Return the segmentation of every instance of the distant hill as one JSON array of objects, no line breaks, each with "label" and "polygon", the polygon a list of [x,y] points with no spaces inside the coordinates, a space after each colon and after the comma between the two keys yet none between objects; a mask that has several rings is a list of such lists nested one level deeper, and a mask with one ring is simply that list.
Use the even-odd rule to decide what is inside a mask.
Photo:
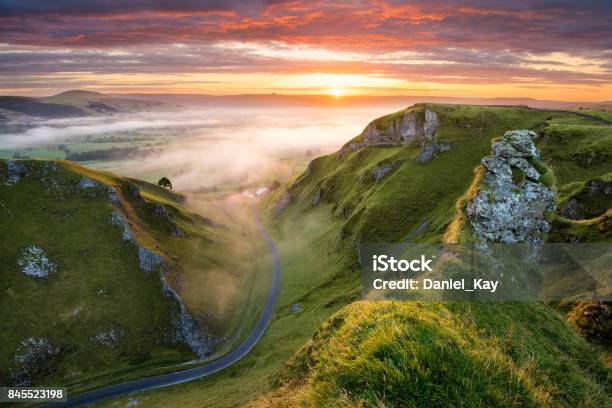
[{"label": "distant hill", "polygon": [[14,113],[37,117],[54,118],[108,114],[156,109],[174,109],[186,107],[352,107],[379,105],[397,108],[419,103],[445,103],[502,106],[527,106],[537,108],[569,108],[596,109],[605,108],[611,102],[581,102],[546,100],[527,98],[470,98],[435,96],[381,96],[353,95],[338,97],[330,95],[245,94],[241,95],[172,94],[106,94],[98,92],[81,90],[70,90],[51,96],[38,98],[14,96],[0,96],[0,114],[4,114],[8,119]]},{"label": "distant hill", "polygon": [[152,100],[146,100],[132,99],[128,97],[109,95],[97,92],[78,90],[71,90],[53,96],[39,99],[44,103],[58,104],[72,106],[82,110],[88,114],[108,114],[124,112],[144,110],[159,105],[159,102]]},{"label": "distant hill", "polygon": [[77,107],[64,104],[40,102],[41,100],[34,98],[14,96],[0,96],[0,109],[10,111],[29,116],[48,118],[59,118],[85,116],[87,112]]},{"label": "distant hill", "polygon": [[262,107],[268,106],[283,107],[311,106],[316,107],[324,106],[335,107],[381,105],[406,106],[418,103],[446,103],[459,104],[511,106],[528,106],[536,108],[566,108],[578,106],[588,107],[606,104],[606,102],[581,102],[546,100],[541,100],[529,98],[471,98],[436,96],[377,96],[361,95],[336,97],[331,95],[297,95],[263,94],[225,95],[173,94],[128,94],[117,96],[150,101],[158,101],[175,105]]},{"label": "distant hill", "polygon": [[63,118],[138,111],[149,109],[159,105],[159,102],[150,100],[146,101],[121,97],[117,97],[96,92],[74,90],[47,97],[39,98],[15,96],[0,96],[0,110],[6,113],[7,118],[14,114],[43,118]]}]

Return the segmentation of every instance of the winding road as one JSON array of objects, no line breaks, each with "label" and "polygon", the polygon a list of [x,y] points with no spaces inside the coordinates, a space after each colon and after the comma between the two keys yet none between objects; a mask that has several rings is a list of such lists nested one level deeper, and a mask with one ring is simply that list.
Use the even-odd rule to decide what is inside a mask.
[{"label": "winding road", "polygon": [[252,350],[261,338],[272,317],[280,289],[281,269],[277,247],[265,229],[256,210],[255,211],[257,228],[264,239],[273,257],[273,277],[266,304],[261,316],[257,323],[247,338],[235,349],[218,359],[195,368],[121,383],[97,389],[67,398],[67,402],[47,404],[43,407],[77,407],[136,392],[166,387],[191,381],[211,375],[224,369],[237,362]]}]

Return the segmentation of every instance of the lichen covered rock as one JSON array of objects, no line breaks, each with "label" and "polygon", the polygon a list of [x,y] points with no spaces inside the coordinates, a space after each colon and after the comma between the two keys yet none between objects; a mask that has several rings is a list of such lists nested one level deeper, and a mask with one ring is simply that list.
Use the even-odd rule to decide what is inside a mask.
[{"label": "lichen covered rock", "polygon": [[362,140],[359,142],[352,142],[344,146],[340,152],[340,157],[348,151],[355,151],[366,146],[385,145],[398,145],[408,143],[417,140],[420,146],[424,146],[433,143],[436,130],[440,125],[440,121],[436,113],[432,110],[426,107],[421,111],[409,111],[387,122],[385,118],[377,119],[366,126],[362,133]]},{"label": "lichen covered rock", "polygon": [[43,278],[56,271],[57,267],[56,263],[52,262],[42,248],[32,245],[24,249],[21,253],[17,261],[17,263],[23,273],[29,276]]},{"label": "lichen covered rock", "polygon": [[162,274],[162,291],[164,295],[174,300],[177,304],[179,308],[178,312],[173,318],[176,330],[174,336],[177,340],[186,344],[199,358],[203,358],[209,355],[212,351],[214,346],[219,340],[202,329],[198,323],[187,310],[185,303],[179,295],[170,285],[167,281],[165,276]]},{"label": "lichen covered rock", "polygon": [[159,255],[139,244],[138,248],[139,266],[143,271],[148,273],[153,271],[157,268],[163,266],[164,264],[163,258]]},{"label": "lichen covered rock", "polygon": [[373,177],[376,182],[380,181],[383,177],[394,169],[400,164],[398,163],[392,163],[388,164],[378,165],[373,168],[372,173]]},{"label": "lichen covered rock", "polygon": [[612,201],[612,175],[608,174],[607,176],[590,180],[586,182],[582,188],[571,196],[561,207],[560,214],[564,217],[574,220],[587,219],[597,217],[602,215],[610,208]]},{"label": "lichen covered rock", "polygon": [[114,348],[118,343],[124,332],[120,328],[114,327],[109,327],[111,328],[101,330],[94,335],[91,340],[96,344],[112,348]]},{"label": "lichen covered rock", "polygon": [[114,210],[109,218],[109,223],[117,226],[121,227],[123,231],[122,238],[127,241],[133,241],[133,236],[131,231],[129,225],[122,214],[118,210]]},{"label": "lichen covered rock", "polygon": [[52,344],[49,339],[42,337],[35,337],[33,336],[22,339],[13,358],[14,362],[14,366],[10,370],[13,386],[27,386],[32,384],[33,378],[45,372],[48,366],[53,360],[63,352],[62,347]]},{"label": "lichen covered rock", "polygon": [[79,181],[78,185],[79,185],[80,188],[85,189],[98,188],[100,185],[98,183],[91,179],[86,177],[82,177]]},{"label": "lichen covered rock", "polygon": [[14,185],[18,183],[24,177],[28,174],[28,169],[24,163],[20,161],[12,160],[6,160],[6,172],[3,176],[3,184],[8,185]]},{"label": "lichen covered rock", "polygon": [[552,189],[539,182],[540,174],[530,162],[539,159],[540,153],[533,143],[537,136],[534,132],[527,130],[513,130],[505,133],[504,137],[494,143],[491,155],[483,158],[481,162],[485,170],[481,188],[467,206],[467,215],[477,240],[486,242],[517,243],[525,242],[534,243],[541,242],[544,233],[551,229],[545,214],[555,210],[555,194]]}]

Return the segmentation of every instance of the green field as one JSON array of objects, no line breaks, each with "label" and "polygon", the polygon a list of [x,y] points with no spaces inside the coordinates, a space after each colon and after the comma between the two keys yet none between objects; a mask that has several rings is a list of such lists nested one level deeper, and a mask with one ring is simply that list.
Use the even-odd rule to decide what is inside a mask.
[{"label": "green field", "polygon": [[[355,250],[356,242],[396,242],[407,239],[422,242],[441,242],[457,214],[455,203],[468,191],[481,158],[490,152],[491,140],[512,129],[533,129],[541,134],[538,144],[545,162],[554,170],[559,191],[571,190],[572,183],[582,183],[610,172],[611,126],[568,112],[512,107],[429,105],[439,116],[442,126],[435,135],[451,148],[424,165],[414,162],[419,150],[416,145],[365,148],[339,159],[337,153],[314,160],[305,173],[261,203],[280,249],[283,274],[281,297],[275,318],[258,346],[243,361],[215,376],[166,389],[139,394],[136,399],[149,406],[280,406],[436,406],[436,394],[457,402],[472,392],[464,406],[604,406],[610,403],[610,372],[599,359],[605,350],[590,344],[569,324],[559,310],[543,304],[480,304],[352,303],[359,298],[359,276]],[[558,218],[550,237],[569,239],[555,234],[564,229],[580,228],[581,222]],[[610,240],[598,226],[610,218],[594,218],[589,241]],[[377,183],[372,176],[375,166],[397,162],[396,168]],[[278,216],[274,216],[279,199],[287,194],[292,201]],[[301,311],[292,314],[291,305],[298,303]],[[320,192],[321,202],[313,205],[315,193]],[[597,159],[588,163],[583,160],[584,156]],[[288,364],[290,356],[301,347]]]},{"label": "green field", "polygon": [[[0,263],[5,266],[1,272],[0,317],[3,323],[0,339],[0,375],[4,383],[14,383],[16,376],[27,377],[29,382],[67,386],[73,392],[127,379],[176,369],[176,364],[194,359],[195,355],[175,337],[174,315],[178,312],[178,304],[162,294],[161,273],[175,287],[204,330],[215,338],[209,358],[216,358],[248,333],[258,317],[269,279],[268,254],[259,243],[250,212],[244,215],[251,223],[229,217],[220,203],[207,203],[207,207],[219,206],[220,210],[208,212],[215,218],[205,218],[184,208],[185,198],[151,184],[96,171],[68,162],[22,160],[11,162],[21,167],[21,178],[12,183],[6,161],[0,161],[0,236],[12,238],[0,240]],[[139,263],[139,248],[122,238],[123,228],[108,221],[118,210],[128,223],[133,241],[159,255],[167,267],[147,273]],[[31,245],[41,249],[55,267],[47,277],[26,276],[21,269],[20,260]],[[52,355],[35,355],[22,364],[13,355],[26,355],[30,338],[48,342]],[[113,203],[108,190],[112,185],[121,204]],[[107,333],[116,333],[112,341],[96,340],[96,336],[111,336]],[[92,185],[81,186],[82,180],[91,180]]]},{"label": "green field", "polygon": [[[280,251],[283,277],[279,301],[273,320],[260,343],[244,360],[209,378],[100,404],[106,407],[135,398],[147,406],[379,406],[435,406],[441,396],[458,404],[469,389],[468,407],[485,400],[488,406],[604,406],[610,403],[610,373],[600,358],[609,351],[605,346],[590,344],[564,316],[586,307],[582,304],[558,308],[538,303],[484,304],[360,302],[359,271],[355,246],[363,242],[442,242],[452,225],[461,234],[462,224],[457,209],[474,182],[474,169],[490,150],[491,140],[511,129],[532,129],[540,133],[538,143],[544,163],[551,169],[560,206],[574,198],[590,219],[572,220],[555,214],[549,239],[559,243],[579,239],[584,242],[609,241],[610,204],[605,197],[593,198],[585,188],[593,180],[609,180],[611,127],[597,119],[562,111],[508,107],[429,105],[440,117],[439,141],[451,147],[423,165],[415,162],[421,148],[416,145],[367,147],[339,158],[337,153],[315,159],[302,174],[269,195],[258,205]],[[111,208],[107,198],[80,197],[74,186],[84,174],[106,185],[137,186],[145,202],[128,199],[140,241],[160,249],[172,267],[171,279],[187,303],[210,330],[226,338],[211,359],[237,345],[257,319],[271,274],[269,255],[254,229],[250,202],[237,195],[221,192],[189,195],[186,201],[154,186],[62,162],[64,188],[52,194],[44,192],[35,178],[25,177],[17,186],[0,186],[4,191],[1,201],[16,214],[11,222],[0,225],[5,234],[20,228],[16,241],[2,243],[2,264],[14,265],[17,252],[38,236],[51,257],[71,266],[72,277],[47,283],[27,281],[16,269],[7,274],[2,310],[20,308],[26,319],[39,306],[48,312],[30,325],[39,325],[51,339],[67,339],[72,348],[54,364],[58,369],[41,374],[37,379],[69,386],[73,391],[171,370],[191,355],[184,347],[152,345],[145,335],[92,357],[89,352],[90,332],[102,326],[99,319],[117,312],[103,302],[91,302],[88,296],[95,282],[112,280],[115,274],[105,269],[116,262],[120,275],[135,281],[121,286],[116,294],[150,306],[130,306],[117,325],[134,327],[134,333],[154,321],[163,330],[168,301],[159,296],[159,280],[146,275],[150,283],[142,284],[133,250],[123,244],[115,227],[102,223]],[[43,304],[21,303],[30,298],[10,293],[41,293],[51,288],[58,292]],[[105,248],[99,258],[83,259],[71,246]],[[11,350],[27,333],[16,328],[0,338]],[[152,210],[151,203],[163,203],[173,216],[159,218]],[[393,169],[379,180],[374,179],[375,168],[391,164]],[[171,235],[174,223],[187,234],[185,238]],[[106,360],[101,371],[94,369],[98,355]],[[278,201],[289,196],[289,204],[280,212]],[[81,322],[70,313],[90,317]],[[90,273],[86,285],[78,277]],[[53,239],[58,232],[68,239]],[[115,254],[110,262],[103,253]],[[78,381],[69,377],[79,371]],[[378,126],[389,124],[388,116]]]}]

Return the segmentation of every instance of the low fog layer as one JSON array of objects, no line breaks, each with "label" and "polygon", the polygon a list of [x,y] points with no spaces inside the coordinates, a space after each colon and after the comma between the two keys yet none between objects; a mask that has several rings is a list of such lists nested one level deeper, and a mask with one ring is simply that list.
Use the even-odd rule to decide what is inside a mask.
[{"label": "low fog layer", "polygon": [[295,163],[291,158],[308,154],[320,155],[334,151],[348,140],[360,133],[370,120],[388,112],[389,107],[354,109],[304,108],[281,109],[277,108],[253,109],[236,108],[191,110],[178,112],[150,112],[110,116],[40,121],[33,127],[20,133],[0,134],[0,149],[10,149],[75,142],[89,136],[115,135],[121,131],[121,138],[130,137],[130,132],[138,131],[138,139],[149,134],[168,143],[139,159],[120,162],[110,162],[105,168],[127,176],[142,178],[150,181],[162,174],[170,176],[176,189],[183,191],[196,191],[217,186],[225,182],[238,180],[248,186],[273,179],[282,179],[290,174]]}]

